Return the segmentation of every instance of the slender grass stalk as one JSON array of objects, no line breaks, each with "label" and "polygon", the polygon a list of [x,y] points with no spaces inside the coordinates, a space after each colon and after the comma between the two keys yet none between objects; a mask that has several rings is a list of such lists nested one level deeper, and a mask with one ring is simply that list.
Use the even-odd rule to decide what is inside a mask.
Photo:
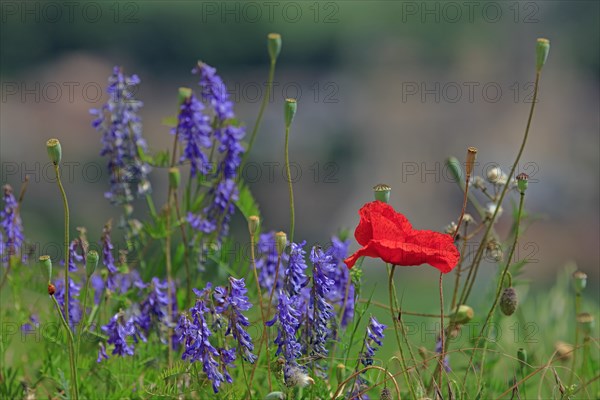
[{"label": "slender grass stalk", "polygon": [[[64,188],[61,179],[59,166],[55,162],[54,166],[57,182],[61,195],[65,214],[64,215],[64,232],[65,264],[65,304],[67,304],[69,300],[70,296],[69,279],[69,269],[68,267],[70,262],[69,239],[69,222],[70,216],[68,202]],[[67,325],[69,325],[69,313],[68,306],[65,306],[64,314]]]},{"label": "slender grass stalk", "polygon": [[167,337],[168,339],[168,363],[169,369],[172,365],[173,359],[173,349],[172,342],[173,330],[171,326],[173,317],[172,308],[172,272],[171,249],[171,243],[170,220],[171,209],[170,207],[172,195],[172,188],[169,186],[166,210],[165,221],[166,226],[165,249],[166,272],[167,276],[167,294],[168,298],[167,307],[167,312],[169,324]]},{"label": "slender grass stalk", "polygon": [[82,320],[81,318],[82,323],[78,337],[77,342],[77,346],[76,359],[79,360],[80,351],[81,343],[81,338],[84,333],[86,329],[86,314],[89,285],[91,276],[86,278],[86,283],[84,287],[83,307],[82,314]]},{"label": "slender grass stalk", "polygon": [[[569,387],[572,383],[574,378],[576,365],[576,361],[577,351],[574,351],[573,353],[570,373],[569,376]],[[581,298],[582,296],[580,291],[577,290],[575,300],[575,316],[578,316],[581,312]],[[580,337],[580,330],[579,323],[575,323],[575,336],[574,349],[579,345]]]}]

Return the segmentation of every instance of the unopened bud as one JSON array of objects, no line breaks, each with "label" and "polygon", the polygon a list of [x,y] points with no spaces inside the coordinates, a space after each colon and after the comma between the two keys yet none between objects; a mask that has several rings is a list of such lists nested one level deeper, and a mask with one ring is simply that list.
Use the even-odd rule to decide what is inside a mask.
[{"label": "unopened bud", "polygon": [[447,166],[450,173],[455,181],[459,183],[463,181],[464,180],[463,171],[460,164],[459,160],[455,157],[449,157],[446,161],[446,166]]},{"label": "unopened bud", "polygon": [[389,203],[390,195],[391,191],[391,187],[385,184],[378,184],[373,187],[373,188],[375,200],[377,200],[385,203]]},{"label": "unopened bud", "polygon": [[184,103],[190,98],[192,94],[192,90],[190,88],[184,87],[180,87],[178,90],[178,103],[180,106]]},{"label": "unopened bud", "polygon": [[466,305],[462,305],[458,306],[457,310],[455,311],[453,316],[454,320],[455,323],[462,324],[468,323],[474,316],[474,312],[472,308],[470,306]]},{"label": "unopened bud", "polygon": [[487,178],[490,183],[496,184],[500,182],[505,177],[504,173],[501,168],[497,167],[493,167],[487,171]]},{"label": "unopened bud", "polygon": [[180,183],[180,171],[178,167],[171,167],[169,170],[169,185],[171,189],[175,190],[179,187]]},{"label": "unopened bud", "polygon": [[338,383],[339,383],[343,382],[344,378],[344,372],[346,371],[346,367],[344,364],[340,363],[337,365],[336,372],[336,378]]},{"label": "unopened bud", "polygon": [[277,33],[270,33],[267,35],[268,43],[268,51],[271,61],[271,62],[275,62],[281,50],[282,44],[282,42],[281,35]]},{"label": "unopened bud", "polygon": [[579,270],[574,272],[572,276],[573,280],[573,283],[576,293],[581,293],[585,288],[587,284],[587,274]]},{"label": "unopened bud", "polygon": [[60,163],[62,156],[62,152],[61,145],[58,139],[53,138],[48,140],[46,144],[47,148],[47,150],[50,160],[54,163],[52,164],[57,165]]},{"label": "unopened bud", "polygon": [[258,231],[260,221],[258,216],[252,216],[248,217],[248,227],[250,235],[255,236]]},{"label": "unopened bud", "polygon": [[548,39],[542,38],[537,38],[536,55],[536,69],[539,73],[546,62],[549,52],[550,47],[550,43]]},{"label": "unopened bud", "polygon": [[46,255],[44,255],[39,257],[39,264],[43,275],[45,280],[49,283],[50,283],[52,275],[52,262],[50,256]]},{"label": "unopened bud", "polygon": [[93,274],[98,264],[99,259],[99,255],[98,254],[95,250],[92,250],[87,253],[86,262],[86,273],[88,278]]},{"label": "unopened bud", "polygon": [[285,100],[284,113],[285,125],[288,129],[291,125],[297,110],[297,103],[296,99],[291,98],[287,98]]},{"label": "unopened bud", "polygon": [[500,308],[503,314],[507,316],[512,315],[515,311],[518,305],[518,299],[516,291],[513,287],[509,287],[504,289],[500,299]]},{"label": "unopened bud", "polygon": [[283,254],[288,242],[286,233],[280,231],[275,234],[276,242],[276,247],[278,255],[279,255]]}]

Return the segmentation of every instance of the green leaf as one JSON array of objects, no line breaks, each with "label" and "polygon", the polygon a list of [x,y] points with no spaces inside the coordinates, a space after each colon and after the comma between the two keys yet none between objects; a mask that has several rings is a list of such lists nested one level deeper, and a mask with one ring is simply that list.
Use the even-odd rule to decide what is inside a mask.
[{"label": "green leaf", "polygon": [[238,200],[234,203],[247,220],[251,216],[258,216],[260,219],[260,214],[259,207],[250,190],[244,183],[240,182],[238,185],[239,193]]}]

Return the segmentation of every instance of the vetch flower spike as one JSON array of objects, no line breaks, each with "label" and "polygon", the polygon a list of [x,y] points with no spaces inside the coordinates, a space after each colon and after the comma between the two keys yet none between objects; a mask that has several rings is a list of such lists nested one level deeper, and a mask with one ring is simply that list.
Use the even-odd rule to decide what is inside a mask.
[{"label": "vetch flower spike", "polygon": [[415,266],[427,263],[444,273],[448,273],[457,265],[460,255],[450,235],[426,230],[415,230],[405,216],[397,212],[389,205],[379,201],[366,203],[359,212],[360,216],[360,222],[355,231],[355,238],[363,247],[344,261],[348,268],[352,268],[359,258],[365,256],[379,258],[389,264],[404,266]]}]

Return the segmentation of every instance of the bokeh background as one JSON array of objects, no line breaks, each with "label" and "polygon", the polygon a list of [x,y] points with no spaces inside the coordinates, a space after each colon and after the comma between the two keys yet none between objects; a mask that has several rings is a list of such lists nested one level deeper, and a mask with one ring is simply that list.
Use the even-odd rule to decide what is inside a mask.
[{"label": "bokeh background", "polygon": [[[61,225],[62,209],[43,143],[52,136],[63,142],[64,160],[73,163],[65,186],[70,196],[73,226],[86,226],[92,240],[99,237],[104,222],[121,214],[102,197],[109,181],[100,155],[100,134],[91,128],[89,110],[106,102],[105,83],[114,65],[122,65],[127,74],[137,73],[142,81],[137,97],[143,101],[144,134],[152,152],[168,149],[173,139],[161,119],[175,114],[178,86],[196,87],[197,80],[189,72],[199,58],[216,67],[228,85],[239,118],[252,128],[265,88],[268,64],[266,34],[279,31],[283,38],[273,94],[246,173],[261,208],[266,229],[288,228],[287,189],[283,174],[283,99],[297,96],[300,107],[292,130],[291,157],[298,164],[301,175],[296,183],[297,238],[323,243],[340,228],[355,228],[358,208],[372,198],[372,185],[382,182],[393,186],[392,205],[409,217],[416,227],[439,230],[459,216],[462,194],[443,165],[449,154],[464,159],[467,146],[479,147],[477,175],[496,164],[508,171],[518,149],[525,126],[533,89],[536,37],[549,37],[552,50],[542,76],[540,96],[530,138],[518,170],[531,175],[527,209],[540,217],[528,230],[516,255],[533,261],[525,270],[534,288],[548,286],[569,259],[590,275],[591,295],[598,297],[600,223],[599,204],[600,159],[599,72],[600,3],[595,1],[479,1],[469,2],[405,1],[287,2],[277,1],[221,2],[207,1],[83,2],[3,1],[1,5],[0,70],[2,93],[0,116],[1,181],[19,188],[26,173],[31,179],[22,212],[27,237],[40,244],[59,241],[51,233]],[[402,270],[402,290],[408,305],[417,301],[435,308],[437,296],[431,284],[426,286],[432,295],[422,295],[423,285],[438,275],[431,267]],[[166,197],[166,171],[156,169],[151,176],[158,205]],[[367,285],[375,285],[383,275],[381,264],[365,262]],[[504,215],[497,230],[506,236],[510,225],[510,205]],[[141,201],[135,210],[143,216],[146,207]],[[494,273],[491,266],[482,272],[484,277]]]}]

